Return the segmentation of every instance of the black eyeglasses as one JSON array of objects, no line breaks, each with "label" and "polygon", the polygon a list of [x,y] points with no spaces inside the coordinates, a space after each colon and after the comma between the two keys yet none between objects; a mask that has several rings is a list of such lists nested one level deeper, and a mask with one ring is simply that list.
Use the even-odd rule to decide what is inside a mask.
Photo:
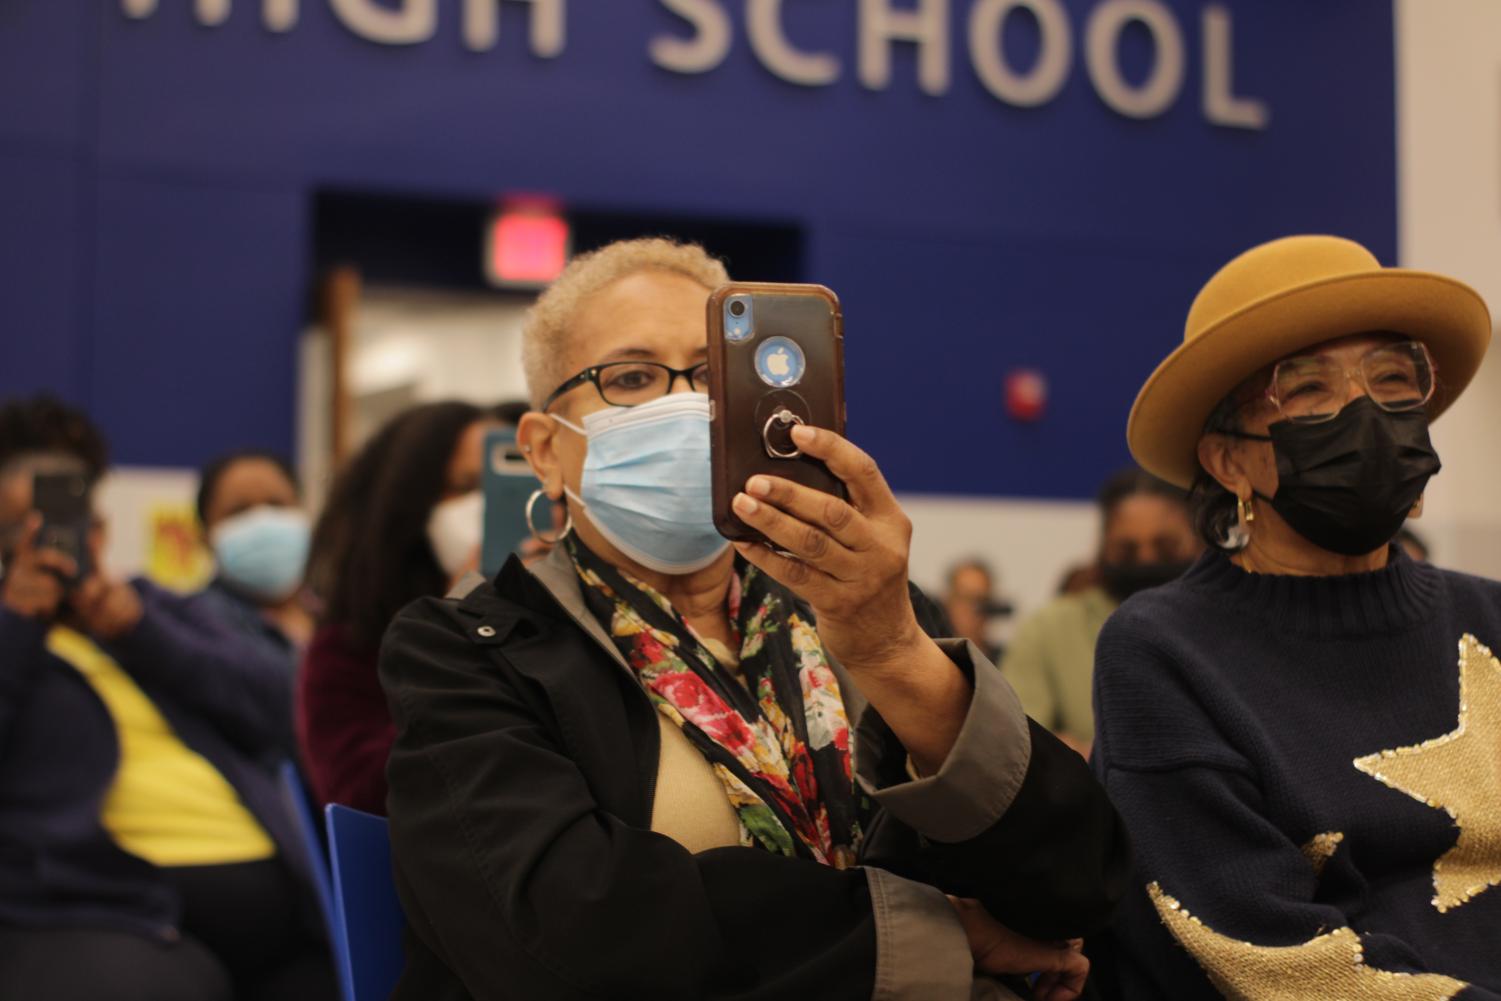
[{"label": "black eyeglasses", "polygon": [[709,384],[709,368],[706,361],[686,369],[676,369],[661,363],[645,361],[621,361],[592,366],[567,379],[550,394],[542,408],[544,412],[563,394],[585,383],[592,383],[605,403],[614,406],[633,406],[653,401],[669,394],[680,377],[685,379],[694,392],[707,392]]}]

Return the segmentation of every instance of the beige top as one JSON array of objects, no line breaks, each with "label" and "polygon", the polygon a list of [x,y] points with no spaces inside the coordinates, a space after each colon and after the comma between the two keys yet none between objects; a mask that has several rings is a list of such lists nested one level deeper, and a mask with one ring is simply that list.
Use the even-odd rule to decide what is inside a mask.
[{"label": "beige top", "polygon": [[714,848],[740,846],[740,824],[720,780],[709,763],[675,723],[658,713],[661,748],[650,829],[673,839],[694,854]]},{"label": "beige top", "polygon": [[[709,762],[675,723],[658,712],[661,752],[652,815],[652,830],[673,839],[693,853],[715,848],[741,845],[740,824],[720,779]],[[723,644],[711,638],[699,637],[721,667],[729,669],[743,685],[743,679],[738,672],[738,658]]]}]

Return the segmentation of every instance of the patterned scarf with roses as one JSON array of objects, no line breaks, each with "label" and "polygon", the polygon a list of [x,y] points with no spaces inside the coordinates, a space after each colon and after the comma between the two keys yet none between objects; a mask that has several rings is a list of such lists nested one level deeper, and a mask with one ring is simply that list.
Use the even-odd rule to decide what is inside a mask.
[{"label": "patterned scarf with roses", "polygon": [[728,613],[739,649],[741,680],[719,663],[662,594],[610,565],[570,536],[566,544],[582,581],[586,605],[611,636],[660,712],[675,723],[714,768],[739,819],[742,844],[843,868],[854,865],[861,834],[852,771],[851,732],[839,687],[813,623],[801,614],[791,593],[755,568],[738,560],[729,593]]}]

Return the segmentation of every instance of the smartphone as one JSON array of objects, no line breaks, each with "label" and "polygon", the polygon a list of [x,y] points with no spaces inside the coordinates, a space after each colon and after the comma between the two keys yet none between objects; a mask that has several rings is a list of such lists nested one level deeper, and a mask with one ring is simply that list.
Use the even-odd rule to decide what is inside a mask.
[{"label": "smartphone", "polygon": [[[484,446],[485,463],[482,474],[482,488],[485,500],[480,570],[486,577],[494,577],[512,553],[518,553],[522,544],[531,535],[526,520],[526,506],[529,498],[540,484],[517,446],[515,429],[494,429],[486,435]],[[539,505],[538,517],[542,517],[548,510]]]},{"label": "smartphone", "polygon": [[790,435],[799,423],[845,434],[842,312],[834,292],[820,285],[753,283],[731,283],[714,290],[708,303],[712,475],[714,522],[721,534],[734,541],[765,541],[759,532],[744,524],[732,511],[731,501],[753,474],[770,474],[843,498],[846,487],[821,461],[801,454]]},{"label": "smartphone", "polygon": [[93,520],[90,507],[89,484],[85,475],[74,473],[39,473],[34,475],[32,508],[42,515],[43,522],[36,539],[36,546],[64,553],[74,561],[78,571],[67,583],[76,583],[85,579],[93,573],[88,539]]}]

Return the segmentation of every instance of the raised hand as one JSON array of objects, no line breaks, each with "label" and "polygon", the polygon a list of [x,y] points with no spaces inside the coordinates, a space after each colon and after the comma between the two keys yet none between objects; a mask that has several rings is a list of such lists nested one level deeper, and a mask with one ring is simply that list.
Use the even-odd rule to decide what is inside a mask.
[{"label": "raised hand", "polygon": [[872,457],[831,431],[799,426],[793,430],[793,440],[805,454],[821,460],[848,487],[849,502],[779,477],[753,476],[733,502],[736,514],[781,549],[797,558],[788,558],[763,545],[737,544],[744,557],[804,598],[816,612],[819,630],[829,652],[853,671],[908,661],[924,640],[909,598],[908,559],[912,528]]},{"label": "raised hand", "polygon": [[124,581],[96,574],[79,586],[71,600],[73,610],[83,628],[97,640],[108,641],[120,638],[133,630],[143,616],[143,606],[139,595],[134,588]]},{"label": "raised hand", "polygon": [[20,534],[18,545],[7,565],[3,581],[0,585],[0,605],[23,617],[45,621],[54,620],[67,593],[67,583],[77,572],[75,560],[60,551],[36,546],[43,521],[41,515],[34,512],[27,517]]},{"label": "raised hand", "polygon": [[733,502],[736,515],[793,557],[783,556],[762,544],[737,544],[738,551],[749,561],[805,599],[816,614],[818,632],[828,652],[854,676],[864,694],[901,741],[919,772],[928,776],[940,770],[956,740],[972,698],[970,681],[919,626],[908,591],[908,557],[912,528],[872,457],[830,431],[799,426],[792,435],[802,452],[821,460],[847,485],[849,501],[774,476],[754,475]]}]

